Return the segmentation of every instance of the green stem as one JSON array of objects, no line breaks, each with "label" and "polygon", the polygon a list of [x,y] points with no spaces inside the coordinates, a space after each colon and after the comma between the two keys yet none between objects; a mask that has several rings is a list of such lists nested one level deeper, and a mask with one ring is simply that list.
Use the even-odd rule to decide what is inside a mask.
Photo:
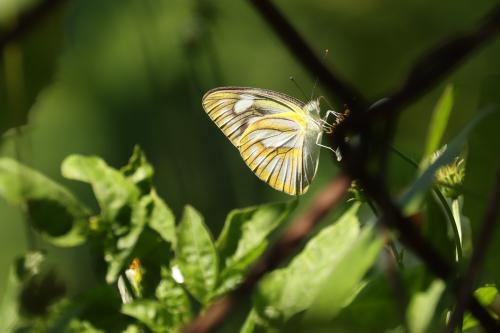
[{"label": "green stem", "polygon": [[[399,269],[403,269],[404,265],[402,261],[402,255],[399,253],[395,244],[392,240],[388,238],[387,240],[387,244],[390,248]],[[368,205],[374,214],[374,215],[378,217],[379,215],[378,211],[373,203],[369,198],[365,198],[366,201]]]},{"label": "green stem", "polygon": [[[437,200],[442,206],[448,218],[453,231],[456,250],[457,260],[459,262],[461,261],[463,256],[462,252],[461,239],[461,234],[457,227],[458,225],[453,213],[447,201],[437,186],[433,186],[432,190]],[[405,155],[396,148],[391,146],[391,150],[397,155],[409,164],[419,170],[419,164],[413,160]],[[460,222],[460,220],[457,221]]]},{"label": "green stem", "polygon": [[452,211],[455,223],[457,228],[459,239],[460,245],[460,249],[464,248],[463,247],[463,240],[462,225],[460,207],[460,203],[458,199],[458,198],[452,200]]},{"label": "green stem", "polygon": [[450,222],[454,236],[457,259],[458,262],[461,262],[463,256],[462,252],[461,241],[461,234],[457,227],[457,223],[454,217],[454,215],[447,201],[441,192],[438,188],[434,186],[433,188],[433,192],[438,200],[441,204]]}]

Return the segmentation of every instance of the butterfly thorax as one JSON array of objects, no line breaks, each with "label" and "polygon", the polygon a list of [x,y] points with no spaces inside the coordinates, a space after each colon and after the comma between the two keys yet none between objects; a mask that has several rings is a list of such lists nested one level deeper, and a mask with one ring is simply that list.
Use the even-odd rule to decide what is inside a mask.
[{"label": "butterfly thorax", "polygon": [[304,105],[303,110],[306,115],[307,132],[315,136],[320,132],[322,132],[321,120],[320,111],[320,105],[319,100],[312,100]]}]

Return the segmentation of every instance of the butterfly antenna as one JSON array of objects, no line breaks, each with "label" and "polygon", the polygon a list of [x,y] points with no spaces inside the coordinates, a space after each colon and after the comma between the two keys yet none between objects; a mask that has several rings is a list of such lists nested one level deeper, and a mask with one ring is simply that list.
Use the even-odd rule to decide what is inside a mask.
[{"label": "butterfly antenna", "polygon": [[[317,76],[314,83],[312,90],[310,99],[312,100],[314,96],[314,92],[317,86],[319,80],[318,76]],[[328,54],[329,50],[327,49],[325,49],[322,60],[323,61],[325,60]]]},{"label": "butterfly antenna", "polygon": [[307,98],[307,96],[304,91],[299,85],[296,81],[293,76],[290,76],[289,78],[295,85],[298,89],[303,95],[306,100]]},{"label": "butterfly antenna", "polygon": [[326,103],[331,110],[334,110],[334,108],[331,104],[326,98],[327,97],[321,96],[318,99],[321,101],[322,100]]}]

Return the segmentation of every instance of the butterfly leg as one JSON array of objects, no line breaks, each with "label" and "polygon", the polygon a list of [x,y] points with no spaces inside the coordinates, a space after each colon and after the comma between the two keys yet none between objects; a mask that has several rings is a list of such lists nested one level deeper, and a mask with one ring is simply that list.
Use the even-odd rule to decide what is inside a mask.
[{"label": "butterfly leg", "polygon": [[334,149],[328,146],[321,144],[321,134],[323,133],[319,133],[317,136],[316,143],[319,147],[322,147],[328,149],[334,153],[335,153],[338,162],[339,161],[340,161],[342,157],[341,158],[340,151],[337,147],[337,149]]}]

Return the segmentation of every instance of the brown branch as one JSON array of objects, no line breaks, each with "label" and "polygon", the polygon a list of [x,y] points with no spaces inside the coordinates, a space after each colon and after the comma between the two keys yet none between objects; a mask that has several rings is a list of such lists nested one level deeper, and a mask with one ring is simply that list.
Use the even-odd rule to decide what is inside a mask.
[{"label": "brown branch", "polygon": [[397,91],[370,108],[369,118],[362,121],[370,121],[376,118],[387,118],[393,110],[401,110],[408,105],[415,101],[439,83],[445,76],[449,74],[462,63],[469,56],[495,37],[500,31],[500,5],[496,5],[483,19],[477,28],[467,33],[462,34],[455,37],[427,52],[416,61],[405,82]]},{"label": "brown branch", "polygon": [[41,21],[55,8],[63,4],[66,0],[47,0],[39,2],[35,5],[29,10],[23,13],[18,17],[13,20],[13,24],[11,28],[7,30],[0,35],[0,49],[2,49],[9,43],[20,38],[23,35],[33,28]]},{"label": "brown branch", "polygon": [[474,289],[475,284],[479,277],[481,269],[484,263],[488,248],[491,243],[496,228],[499,221],[500,209],[500,168],[497,173],[497,180],[491,196],[490,202],[485,215],[481,231],[475,244],[473,253],[467,270],[458,288],[457,295],[457,301],[455,309],[450,319],[448,329],[449,332],[454,332],[457,325],[466,307],[469,303]]},{"label": "brown branch", "polygon": [[366,103],[363,95],[336,73],[324,65],[322,61],[318,58],[297,31],[271,2],[267,0],[250,0],[256,9],[288,48],[290,51],[299,61],[313,76],[317,76],[320,82],[329,89],[330,93],[337,98],[340,103],[348,105],[352,111],[360,111],[365,109]]},{"label": "brown branch", "polygon": [[321,219],[334,207],[339,203],[344,196],[350,184],[350,179],[345,173],[338,176],[316,196],[311,206],[305,214],[297,218],[277,242],[258,263],[247,276],[243,284],[234,291],[225,296],[208,309],[206,313],[195,319],[192,324],[185,329],[184,333],[199,333],[206,332],[217,327],[229,313],[232,309],[235,301],[245,295],[249,295],[252,290],[264,274],[275,268],[287,258],[289,257],[298,244],[306,238]]}]

